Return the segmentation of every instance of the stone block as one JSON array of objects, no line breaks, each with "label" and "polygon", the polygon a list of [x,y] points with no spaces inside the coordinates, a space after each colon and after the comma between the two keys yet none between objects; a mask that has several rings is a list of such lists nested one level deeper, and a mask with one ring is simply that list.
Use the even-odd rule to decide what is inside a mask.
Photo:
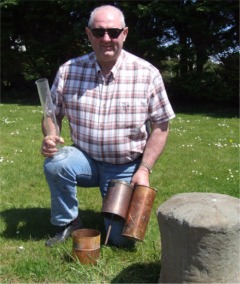
[{"label": "stone block", "polygon": [[161,237],[161,245],[162,249],[161,256],[161,269],[159,283],[240,283],[240,199],[223,194],[209,193],[182,193],[173,196],[159,207],[157,211],[157,215]]}]

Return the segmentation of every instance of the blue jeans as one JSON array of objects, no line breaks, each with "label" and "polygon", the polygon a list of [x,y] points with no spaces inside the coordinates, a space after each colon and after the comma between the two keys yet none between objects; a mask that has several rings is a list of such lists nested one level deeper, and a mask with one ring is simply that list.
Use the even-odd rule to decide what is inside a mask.
[{"label": "blue jeans", "polygon": [[[82,187],[99,187],[102,198],[106,195],[109,181],[113,179],[124,180],[129,183],[140,162],[140,158],[132,162],[121,165],[116,165],[95,161],[85,153],[73,146],[64,147],[67,153],[63,159],[61,155],[57,155],[52,158],[45,158],[44,171],[51,193],[51,222],[53,225],[62,226],[68,224],[78,216],[78,201],[76,196],[77,190],[77,186]],[[121,235],[125,221],[118,221],[112,220],[112,227],[109,239],[114,245],[128,245],[130,241],[125,237]],[[111,221],[104,217],[105,229],[107,230]]]}]

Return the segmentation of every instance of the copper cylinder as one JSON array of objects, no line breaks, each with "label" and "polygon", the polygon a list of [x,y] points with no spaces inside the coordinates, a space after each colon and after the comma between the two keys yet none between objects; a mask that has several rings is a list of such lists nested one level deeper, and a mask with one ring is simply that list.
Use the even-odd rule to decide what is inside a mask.
[{"label": "copper cylinder", "polygon": [[108,187],[107,193],[104,199],[102,209],[101,211],[106,218],[121,218],[125,219],[128,211],[128,209],[132,195],[133,191],[133,186],[132,186],[128,183],[126,181],[118,180],[110,180]]},{"label": "copper cylinder", "polygon": [[74,231],[72,234],[73,243],[72,250],[72,255],[74,259],[78,259],[82,264],[96,264],[100,256],[100,246],[101,234],[99,231],[91,229],[81,229]]},{"label": "copper cylinder", "polygon": [[134,189],[133,195],[131,201],[126,219],[126,220],[122,235],[138,241],[143,241],[147,227],[150,217],[152,208],[156,194],[156,189],[149,187],[140,185],[136,185]]}]

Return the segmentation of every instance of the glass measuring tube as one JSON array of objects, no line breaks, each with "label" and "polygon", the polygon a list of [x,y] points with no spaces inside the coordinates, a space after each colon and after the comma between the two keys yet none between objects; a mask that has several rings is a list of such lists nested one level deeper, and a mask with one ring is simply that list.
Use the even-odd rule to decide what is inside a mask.
[{"label": "glass measuring tube", "polygon": [[46,127],[47,133],[47,135],[55,135],[59,136],[59,128],[57,124],[54,108],[52,101],[48,80],[44,78],[40,78],[42,79],[39,79],[35,82],[37,86],[39,96],[41,104],[43,111],[44,119],[44,123]]},{"label": "glass measuring tube", "polygon": [[[59,137],[60,137],[60,133],[56,118],[56,116],[54,110],[54,106],[52,101],[51,94],[49,86],[48,79],[44,78],[40,78],[35,82],[37,86],[39,96],[41,104],[43,111],[44,119],[44,123],[47,133],[47,135],[55,135]],[[58,150],[59,151],[54,154],[56,155],[61,153],[64,154],[65,150],[62,149],[66,147],[61,147],[59,141],[56,146]]]}]

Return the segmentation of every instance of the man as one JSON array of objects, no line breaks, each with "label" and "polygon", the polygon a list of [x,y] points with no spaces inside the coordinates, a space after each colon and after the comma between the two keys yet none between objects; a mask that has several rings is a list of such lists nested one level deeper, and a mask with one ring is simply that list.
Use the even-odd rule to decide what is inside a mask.
[{"label": "man", "polygon": [[[68,61],[60,67],[51,90],[57,120],[60,130],[62,120],[65,115],[69,121],[73,146],[67,147],[68,153],[64,159],[60,159],[55,156],[57,142],[64,143],[63,139],[53,134],[48,135],[44,123],[42,127],[45,137],[42,144],[41,152],[46,158],[44,166],[44,170],[51,194],[51,222],[60,230],[57,234],[46,242],[46,246],[52,246],[65,240],[74,230],[83,227],[78,212],[78,201],[76,197],[76,186],[85,187],[94,187],[99,186],[102,198],[106,195],[109,180],[115,179],[127,181],[133,185],[138,184],[149,186],[149,175],[153,166],[164,149],[168,134],[168,122],[175,116],[167,97],[163,82],[159,71],[149,63],[123,50],[123,44],[126,39],[128,32],[122,12],[115,7],[108,5],[96,8],[91,14],[86,33],[93,49],[92,53]],[[127,238],[122,236],[123,222],[113,221],[111,232],[109,239],[112,244],[120,246],[126,246],[130,243]],[[109,220],[105,219],[105,228],[109,227]]]}]

